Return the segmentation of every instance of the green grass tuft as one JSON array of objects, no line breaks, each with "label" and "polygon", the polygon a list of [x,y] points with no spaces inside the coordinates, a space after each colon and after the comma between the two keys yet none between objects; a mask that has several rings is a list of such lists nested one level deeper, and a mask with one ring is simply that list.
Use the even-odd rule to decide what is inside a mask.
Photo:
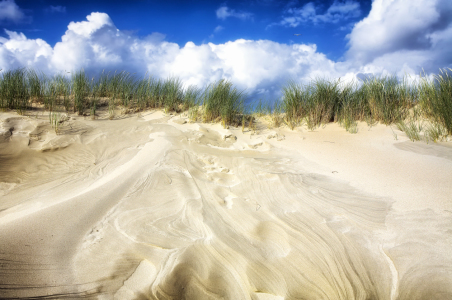
[{"label": "green grass tuft", "polygon": [[72,110],[82,115],[88,108],[93,119],[99,107],[108,104],[108,111],[111,119],[115,118],[115,112],[118,105],[124,106],[126,111],[140,111],[153,108],[164,109],[166,113],[187,111],[191,121],[220,122],[225,126],[234,125],[256,129],[256,117],[268,116],[270,121],[269,127],[278,127],[284,122],[292,129],[304,123],[310,131],[328,122],[337,122],[349,132],[354,133],[358,132],[357,121],[366,121],[370,127],[379,122],[387,125],[394,124],[406,133],[411,140],[443,140],[452,134],[452,69],[441,70],[438,75],[430,77],[422,76],[420,81],[409,84],[406,77],[400,82],[395,76],[385,76],[369,78],[364,81],[345,83],[338,80],[316,79],[306,84],[289,81],[282,89],[282,98],[277,100],[261,99],[252,105],[245,106],[247,95],[242,91],[237,90],[232,83],[224,79],[215,82],[202,89],[195,86],[184,88],[181,80],[176,77],[161,79],[149,76],[139,79],[133,74],[125,72],[102,73],[90,80],[84,70],[73,72],[70,78],[65,74],[60,74],[50,77],[30,69],[21,68],[13,70],[4,70],[0,72],[0,110],[15,109],[21,114],[35,104],[42,104],[50,113]]},{"label": "green grass tuft", "polygon": [[220,119],[225,127],[228,124],[238,124],[242,121],[237,119],[245,112],[244,104],[246,96],[243,91],[238,91],[231,83],[226,80],[220,80],[220,81],[213,83],[207,87],[203,95],[204,119],[207,122],[215,121]]},{"label": "green grass tuft", "polygon": [[431,79],[423,77],[419,88],[420,102],[422,108],[426,115],[437,123],[444,127],[448,134],[448,135],[452,135],[452,77],[450,73],[451,69],[446,70],[441,70],[440,74],[435,76]]}]

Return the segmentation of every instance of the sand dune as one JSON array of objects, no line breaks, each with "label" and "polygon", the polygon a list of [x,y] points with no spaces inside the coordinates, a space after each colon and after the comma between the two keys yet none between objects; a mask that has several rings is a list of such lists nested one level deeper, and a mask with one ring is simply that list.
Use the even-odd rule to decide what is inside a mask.
[{"label": "sand dune", "polygon": [[334,123],[312,132],[299,128],[293,132],[285,128],[267,129],[263,123],[256,134],[236,128],[223,129],[219,124],[188,124],[183,116],[171,116],[156,111],[110,120],[92,120],[74,116],[63,123],[57,136],[44,117],[28,117],[6,112],[0,115],[0,298],[65,299],[351,299],[452,299],[452,146],[448,143],[436,144],[412,143],[400,131],[396,141],[390,128],[382,125],[369,128],[364,122],[353,136]]}]

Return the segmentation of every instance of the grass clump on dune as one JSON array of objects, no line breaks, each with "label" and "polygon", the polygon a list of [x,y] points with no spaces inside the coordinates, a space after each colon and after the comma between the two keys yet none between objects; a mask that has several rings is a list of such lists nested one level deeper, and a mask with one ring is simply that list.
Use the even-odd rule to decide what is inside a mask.
[{"label": "grass clump on dune", "polygon": [[307,103],[307,125],[310,130],[321,125],[337,120],[337,115],[340,104],[340,91],[338,85],[339,81],[334,82],[323,79],[316,79],[310,86],[311,92]]},{"label": "grass clump on dune", "polygon": [[295,83],[294,81],[290,81],[289,83],[282,88],[283,96],[282,100],[283,104],[283,109],[286,115],[286,121],[291,129],[293,129],[300,124],[301,120],[306,114],[306,104],[310,96],[309,93],[310,93],[309,86],[304,86],[300,84]]},{"label": "grass clump on dune", "polygon": [[200,105],[202,102],[202,96],[203,90],[193,85],[190,85],[185,91],[184,95],[183,110],[188,110],[188,115],[189,119],[191,122],[195,122],[198,120],[200,113]]},{"label": "grass clump on dune", "polygon": [[370,116],[375,120],[387,125],[403,120],[406,116],[409,109],[415,104],[416,98],[416,90],[409,86],[404,79],[400,84],[395,76],[385,76],[383,77],[375,77],[364,82],[363,86],[365,91],[364,95],[370,111]]},{"label": "grass clump on dune", "polygon": [[313,130],[323,124],[337,120],[338,115],[341,105],[341,91],[339,87],[339,81],[329,81],[325,79],[317,79],[305,85],[295,83],[292,81],[283,87],[283,107],[286,114],[286,121],[292,129],[300,124],[304,118],[308,129]]},{"label": "grass clump on dune", "polygon": [[25,110],[29,108],[29,100],[30,96],[28,87],[27,72],[25,68],[20,69],[12,70],[7,70],[2,73],[2,77],[0,83],[0,103],[2,109],[16,109],[20,115]]},{"label": "grass clump on dune", "polygon": [[441,70],[440,74],[432,77],[421,77],[421,81],[408,84],[406,78],[400,81],[394,76],[371,77],[359,82],[342,82],[338,80],[317,79],[305,84],[289,81],[282,89],[282,99],[261,101],[257,106],[245,105],[247,95],[235,87],[227,80],[223,79],[212,83],[205,88],[193,86],[186,88],[178,77],[162,79],[149,76],[139,79],[133,74],[125,72],[103,73],[96,77],[89,77],[84,70],[73,72],[71,77],[66,73],[48,77],[31,69],[20,68],[15,70],[5,70],[0,73],[0,110],[14,109],[22,114],[25,110],[33,108],[34,103],[40,104],[51,113],[57,113],[73,111],[81,115],[87,115],[87,109],[94,120],[99,107],[108,105],[109,118],[114,119],[117,107],[123,106],[123,113],[138,112],[147,109],[163,109],[166,113],[187,111],[190,121],[222,122],[223,126],[232,125],[256,127],[254,118],[256,114],[269,120],[269,127],[278,127],[284,122],[292,129],[304,123],[310,131],[328,122],[337,122],[352,134],[357,132],[357,121],[366,121],[369,125],[378,122],[388,125],[395,124],[412,140],[442,140],[452,133],[452,69]]},{"label": "grass clump on dune", "polygon": [[84,71],[82,70],[74,74],[72,78],[72,93],[74,98],[73,109],[74,112],[78,112],[79,116],[83,114],[85,109],[87,106],[87,101],[89,90],[89,80]]},{"label": "grass clump on dune", "polygon": [[[430,80],[424,77],[421,82],[419,89],[420,104],[427,117],[431,119],[446,130],[448,135],[452,135],[452,75],[446,70],[441,70],[441,74],[435,76]],[[452,71],[452,68],[447,70]]]},{"label": "grass clump on dune", "polygon": [[341,83],[340,80],[330,81],[323,79],[317,79],[305,85],[297,84],[292,81],[283,87],[283,103],[286,116],[286,121],[292,129],[304,120],[308,128],[312,130],[323,124],[337,121],[350,132],[357,133],[357,120],[371,120],[380,122],[387,125],[398,122],[406,118],[408,110],[415,105],[418,97],[417,88],[408,85],[406,81],[398,82],[396,77],[376,77],[365,80],[359,84],[355,82]]},{"label": "grass clump on dune", "polygon": [[417,106],[410,110],[411,112],[406,119],[402,119],[397,122],[397,127],[406,134],[411,141],[423,140],[427,142],[432,141],[437,141],[447,139],[447,136],[452,134],[452,77],[447,70],[441,70],[440,74],[430,77],[421,77],[420,83],[416,86],[417,92]]},{"label": "grass clump on dune", "polygon": [[184,94],[183,85],[179,78],[171,77],[163,82],[162,86],[161,95],[162,99],[161,102],[165,112],[173,111],[178,113],[182,110],[184,99]]},{"label": "grass clump on dune", "polygon": [[34,102],[41,102],[44,100],[46,78],[44,74],[39,74],[35,70],[31,69],[29,69],[27,74],[28,86],[30,94],[28,95],[31,97],[31,101]]},{"label": "grass clump on dune", "polygon": [[363,99],[364,88],[358,88],[356,82],[351,82],[343,85],[342,88],[339,99],[339,103],[337,115],[337,120],[348,132],[353,133],[357,133],[357,121],[364,119],[366,109],[365,102]]},{"label": "grass clump on dune", "polygon": [[203,96],[204,120],[207,122],[215,121],[220,119],[225,127],[228,124],[238,124],[241,122],[236,118],[243,115],[245,96],[243,91],[239,91],[228,81],[223,79],[208,86],[204,92]]}]

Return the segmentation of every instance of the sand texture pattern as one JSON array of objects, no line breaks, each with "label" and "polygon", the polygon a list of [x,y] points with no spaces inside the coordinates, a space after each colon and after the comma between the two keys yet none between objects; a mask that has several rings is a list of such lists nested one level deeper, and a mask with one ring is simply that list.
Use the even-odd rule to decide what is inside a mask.
[{"label": "sand texture pattern", "polygon": [[389,126],[380,125],[370,128],[364,123],[357,134],[349,134],[335,123],[315,131],[259,128],[256,134],[236,128],[223,129],[219,124],[186,123],[182,116],[169,116],[157,111],[113,120],[93,120],[75,117],[63,122],[58,136],[45,119],[1,113],[0,120],[0,298],[65,299],[397,299],[452,299],[452,146],[447,143],[437,144],[413,143],[401,134],[396,141]]}]

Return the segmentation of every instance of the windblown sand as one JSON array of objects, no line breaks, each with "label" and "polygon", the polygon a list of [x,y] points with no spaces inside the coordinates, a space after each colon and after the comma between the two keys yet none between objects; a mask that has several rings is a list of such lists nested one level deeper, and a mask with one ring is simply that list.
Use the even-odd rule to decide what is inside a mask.
[{"label": "windblown sand", "polygon": [[301,128],[291,131],[285,128],[269,129],[261,122],[256,134],[236,128],[223,129],[220,125],[187,123],[183,117],[154,112],[96,120],[75,116],[61,125],[59,135],[52,129],[46,116],[22,116],[12,113],[0,113],[0,278],[0,298],[67,299],[410,299],[452,299],[452,143],[410,142],[404,133],[384,125],[370,127],[360,122],[358,134],[349,134],[335,123],[311,132]]}]

